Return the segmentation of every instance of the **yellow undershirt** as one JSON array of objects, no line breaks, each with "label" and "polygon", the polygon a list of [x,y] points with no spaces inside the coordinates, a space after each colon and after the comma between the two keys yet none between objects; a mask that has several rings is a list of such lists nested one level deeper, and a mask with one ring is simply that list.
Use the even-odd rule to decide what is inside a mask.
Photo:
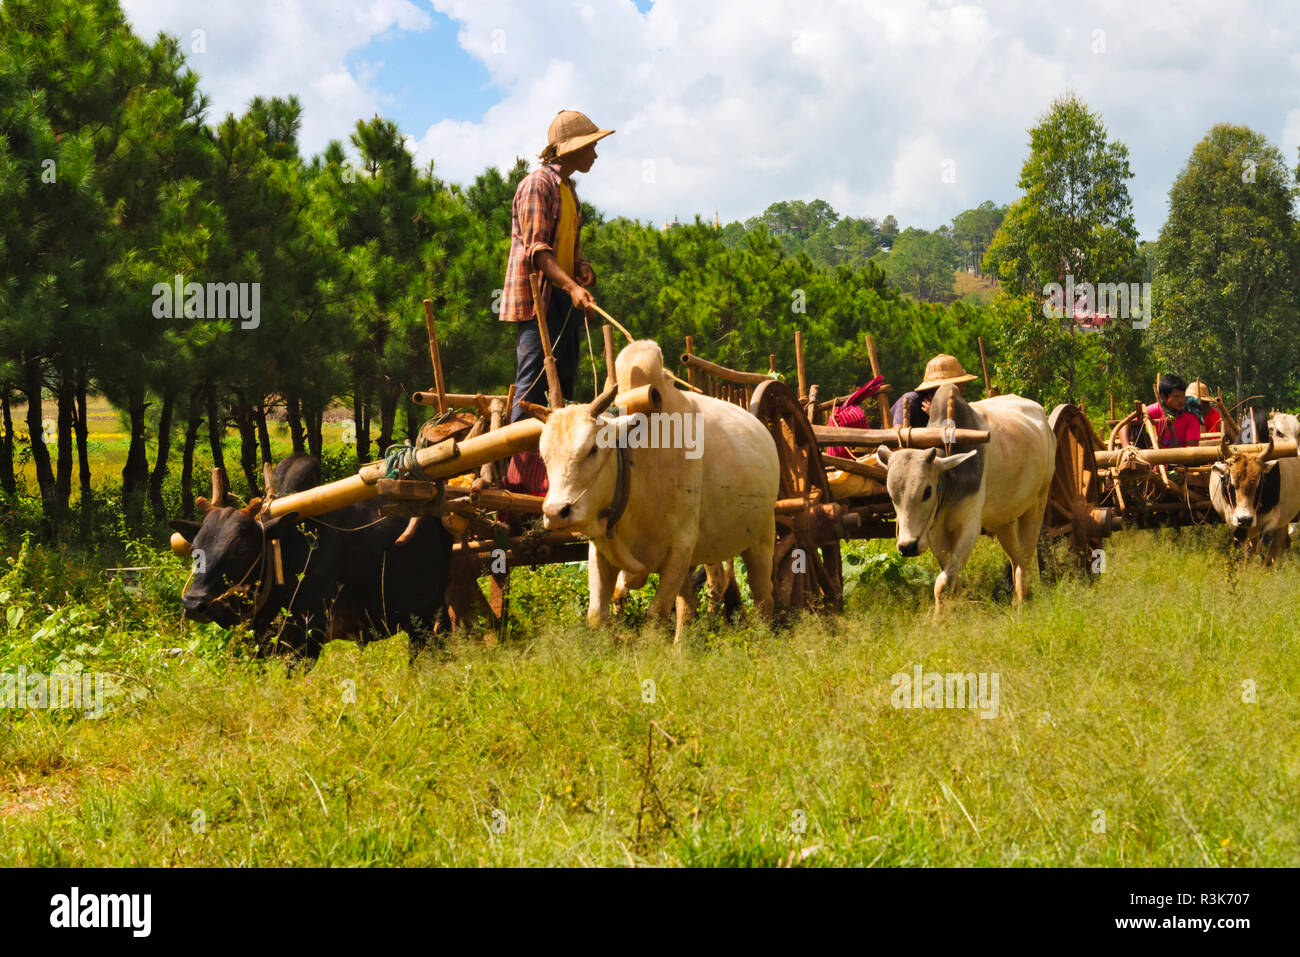
[{"label": "yellow undershirt", "polygon": [[555,239],[555,255],[558,266],[571,278],[575,278],[575,254],[577,238],[578,210],[572,190],[568,184],[561,182],[561,211]]}]

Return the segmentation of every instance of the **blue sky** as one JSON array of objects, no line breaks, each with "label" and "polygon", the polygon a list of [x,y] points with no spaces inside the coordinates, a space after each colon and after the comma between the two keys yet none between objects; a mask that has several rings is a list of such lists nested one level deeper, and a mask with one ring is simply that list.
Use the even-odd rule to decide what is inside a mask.
[{"label": "blue sky", "polygon": [[1294,167],[1300,142],[1300,6],[1269,0],[1143,0],[1090,0],[1057,4],[1027,0],[557,0],[122,0],[129,19],[147,37],[162,29],[179,37],[212,102],[211,120],[244,108],[250,96],[298,94],[304,103],[303,147],[309,154],[348,134],[357,119],[378,113],[398,121],[421,164],[432,159],[443,177],[464,183],[489,165],[508,167],[517,155],[533,160],[556,109],[577,107],[618,132],[600,145],[601,159],[581,185],[583,196],[606,211],[657,222],[677,216],[746,218],[776,200],[824,198],[844,215],[896,215],[903,224],[932,228],[986,199],[1012,202],[1030,126],[1062,92],[1077,92],[1131,150],[1135,215],[1142,238],[1154,239],[1166,215],[1168,189],[1193,148],[1215,122],[1245,123],[1267,135]]}]

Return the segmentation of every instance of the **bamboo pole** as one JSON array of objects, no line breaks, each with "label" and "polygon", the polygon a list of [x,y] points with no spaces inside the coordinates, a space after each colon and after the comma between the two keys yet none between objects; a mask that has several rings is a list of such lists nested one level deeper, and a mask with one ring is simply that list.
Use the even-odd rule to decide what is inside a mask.
[{"label": "bamboo pole", "polygon": [[[891,418],[891,411],[888,399],[889,387],[885,386],[878,392],[876,397],[881,415],[882,427],[890,430],[894,425]],[[881,368],[879,362],[873,335],[867,333],[866,340],[869,360],[873,378],[882,376]]]},{"label": "bamboo pole", "polygon": [[626,414],[650,413],[660,411],[662,407],[663,399],[661,391],[651,383],[616,395],[612,404],[622,410]]},{"label": "bamboo pole", "polygon": [[982,337],[977,337],[985,389],[985,397],[993,395],[988,370],[984,345]]},{"label": "bamboo pole", "polygon": [[546,314],[543,303],[538,275],[534,271],[530,276],[530,281],[539,334],[543,349],[545,373],[548,385],[548,397],[551,408],[556,409],[563,407],[564,400],[556,362],[554,358]]},{"label": "bamboo pole", "polygon": [[[893,448],[902,447],[921,448],[938,447],[944,444],[944,429],[939,427],[922,427],[885,430],[844,428],[825,426],[812,426],[818,446],[877,447],[883,445]],[[952,444],[957,445],[985,444],[989,442],[990,434],[987,430],[958,429],[953,429]]]},{"label": "bamboo pole", "polygon": [[[1221,459],[1218,446],[1192,446],[1192,447],[1140,450],[1141,461],[1153,466],[1193,466],[1210,464]],[[1297,457],[1297,443],[1289,440],[1276,440],[1271,459]],[[1118,465],[1121,457],[1121,450],[1107,450],[1095,452],[1096,463],[1099,468],[1112,468]],[[1267,450],[1268,443],[1255,443],[1229,446],[1231,452],[1258,456]]]},{"label": "bamboo pole", "polygon": [[[460,442],[449,440],[415,451],[415,463],[431,480],[476,471],[481,465],[527,450],[536,449],[542,430],[542,423],[530,417],[503,426],[494,431]],[[308,517],[367,500],[377,495],[377,482],[384,474],[386,466],[383,460],[366,465],[358,474],[339,481],[275,499],[262,512],[269,518],[294,512],[303,517]]]},{"label": "bamboo pole", "polygon": [[437,406],[440,414],[446,412],[446,392],[435,321],[433,313],[432,303],[430,299],[424,299],[423,304],[431,358],[435,380],[435,389],[437,397]]}]

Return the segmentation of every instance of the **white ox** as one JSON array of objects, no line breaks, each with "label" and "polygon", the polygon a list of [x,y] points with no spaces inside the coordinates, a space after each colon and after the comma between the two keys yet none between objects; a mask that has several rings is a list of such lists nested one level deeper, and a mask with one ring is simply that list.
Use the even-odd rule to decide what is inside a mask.
[{"label": "white ox", "polygon": [[1275,414],[1269,423],[1270,435],[1266,451],[1254,454],[1229,451],[1225,435],[1219,446],[1224,459],[1214,464],[1210,480],[1210,495],[1212,504],[1232,531],[1234,541],[1242,545],[1244,558],[1262,550],[1262,558],[1270,563],[1280,557],[1289,542],[1289,526],[1300,512],[1300,458],[1271,459],[1274,436],[1294,440],[1300,436],[1300,423],[1294,415]]},{"label": "white ox", "polygon": [[[658,573],[661,581],[649,609],[651,616],[667,619],[676,604],[676,641],[695,610],[690,576],[695,565],[716,565],[739,554],[743,557],[755,606],[767,616],[772,608],[772,562],[780,468],[774,441],[761,423],[746,410],[712,397],[676,390],[665,379],[661,349],[654,341],[640,340],[625,347],[614,362],[618,391],[626,392],[650,383],[662,395],[662,410],[637,424],[634,416],[602,417],[614,396],[613,388],[589,405],[573,405],[547,413],[539,445],[550,487],[542,507],[547,529],[573,529],[589,537],[589,622],[597,623],[608,619],[610,602],[621,571],[628,587],[641,588],[649,574]],[[676,425],[673,435],[682,436],[686,416],[693,416],[695,446],[688,449],[685,441],[655,442],[661,447],[646,447],[644,442],[626,441],[621,449],[605,447],[611,434],[646,437],[645,427],[661,438],[669,432],[655,425]],[[620,470],[626,482],[620,492]]]},{"label": "white ox", "polygon": [[[1056,441],[1041,405],[1017,395],[996,396],[968,404],[956,394],[953,401],[955,426],[990,431],[990,442],[970,450],[943,456],[935,449],[879,449],[876,456],[887,469],[887,487],[896,513],[898,552],[912,557],[932,548],[942,568],[934,586],[935,614],[939,613],[941,596],[948,587],[956,588],[958,576],[983,529],[995,535],[1013,564],[1016,602],[1026,598],[1055,466]],[[930,426],[942,425],[954,386],[946,385],[939,388],[931,404]]]}]

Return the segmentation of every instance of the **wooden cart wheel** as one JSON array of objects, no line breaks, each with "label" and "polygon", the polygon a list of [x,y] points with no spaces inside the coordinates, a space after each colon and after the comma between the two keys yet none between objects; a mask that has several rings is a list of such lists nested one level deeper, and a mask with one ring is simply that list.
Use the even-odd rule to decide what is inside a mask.
[{"label": "wooden cart wheel", "polygon": [[1090,561],[1093,552],[1119,523],[1114,509],[1101,507],[1103,486],[1094,454],[1101,444],[1087,418],[1077,406],[1070,404],[1057,405],[1049,417],[1049,424],[1056,438],[1056,462],[1044,524],[1044,533],[1049,536],[1069,535],[1074,552],[1085,565]]},{"label": "wooden cart wheel", "polygon": [[830,504],[832,500],[820,451],[805,411],[793,390],[777,379],[761,383],[754,392],[748,409],[764,424],[773,438],[778,452],[780,476],[779,499],[801,499],[810,506],[807,510],[777,515],[776,540],[773,561],[774,600],[777,611],[840,609],[842,602],[841,556],[838,531],[833,520],[816,505]]}]

